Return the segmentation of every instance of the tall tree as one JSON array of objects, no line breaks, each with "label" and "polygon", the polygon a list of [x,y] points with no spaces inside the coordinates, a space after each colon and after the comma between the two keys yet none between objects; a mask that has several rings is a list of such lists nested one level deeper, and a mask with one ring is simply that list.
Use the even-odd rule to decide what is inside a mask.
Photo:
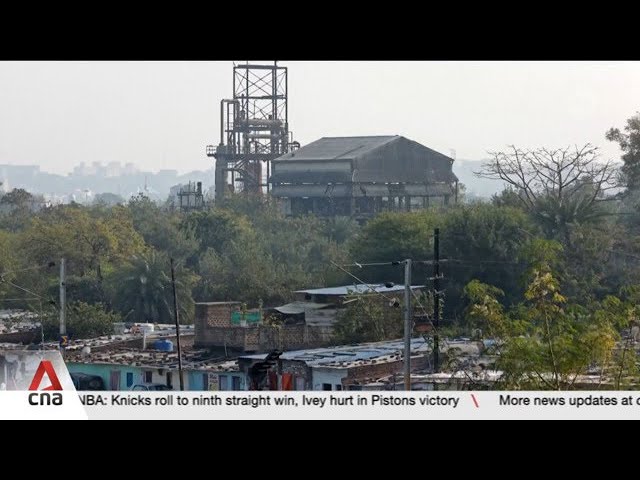
[{"label": "tall tree", "polygon": [[146,243],[159,251],[164,251],[177,260],[183,260],[192,256],[199,249],[199,242],[189,228],[181,228],[182,214],[161,207],[144,195],[140,194],[130,199],[127,207],[131,215],[134,228],[144,239]]},{"label": "tall tree", "polygon": [[617,142],[623,152],[622,159],[624,163],[621,169],[624,184],[629,191],[637,191],[640,187],[640,112],[628,119],[626,124],[622,131],[618,128],[612,128],[607,131],[606,136],[607,140]]},{"label": "tall tree", "polygon": [[[105,335],[113,334],[114,330],[113,324],[121,320],[121,315],[106,310],[103,305],[99,303],[91,304],[76,301],[68,302],[67,309],[67,333],[74,339],[80,339],[93,338]],[[50,308],[44,318],[43,325],[45,337],[50,340],[59,339],[59,320],[58,311]]]},{"label": "tall tree", "polygon": [[[165,254],[151,250],[142,254],[136,255],[130,264],[114,273],[109,282],[113,291],[114,305],[122,315],[131,321],[162,323],[173,323],[173,294],[170,273],[170,266],[169,257]],[[176,269],[176,288],[180,310],[181,321],[193,322],[194,302],[190,294],[197,277],[179,263]]]},{"label": "tall tree", "polygon": [[27,255],[40,263],[65,257],[69,262],[69,274],[84,275],[91,272],[96,276],[98,283],[102,281],[104,267],[112,263],[121,263],[144,249],[144,242],[133,226],[131,217],[125,207],[102,208],[96,207],[89,209],[75,205],[70,205],[48,209],[32,219],[30,227],[23,234],[23,246]]},{"label": "tall tree", "polygon": [[353,294],[348,300],[346,309],[342,311],[335,325],[335,342],[339,344],[346,344],[381,341],[401,338],[403,330],[402,309],[398,307],[388,306],[386,300],[378,296],[370,294]]},{"label": "tall tree", "polygon": [[[524,302],[506,311],[500,302],[501,290],[474,280],[467,285],[466,292],[471,302],[468,314],[470,320],[482,328],[485,333],[496,340],[496,368],[504,373],[501,378],[503,388],[530,390],[561,390],[575,388],[583,376],[598,368],[603,383],[620,385],[621,369],[629,373],[633,363],[618,355],[619,330],[629,324],[630,315],[610,308],[616,303],[610,299],[603,306],[594,309],[581,305],[571,305],[561,293],[559,283],[546,260],[542,259],[531,269]],[[618,381],[610,374],[617,371]],[[546,252],[553,258],[553,252]]]},{"label": "tall tree", "polygon": [[614,198],[607,195],[609,191],[618,188],[617,177],[618,170],[612,161],[600,161],[597,147],[588,144],[580,148],[547,149],[525,150],[512,146],[510,152],[492,152],[492,159],[484,162],[480,171],[475,174],[484,178],[502,180],[513,189],[525,209],[531,213],[550,236],[567,236],[568,226],[574,223],[593,222],[611,213],[601,206],[602,202]]}]

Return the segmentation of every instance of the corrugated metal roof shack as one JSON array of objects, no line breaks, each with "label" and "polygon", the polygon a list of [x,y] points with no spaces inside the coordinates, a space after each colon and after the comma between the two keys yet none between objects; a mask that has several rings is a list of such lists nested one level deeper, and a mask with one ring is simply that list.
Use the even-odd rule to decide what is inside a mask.
[{"label": "corrugated metal roof shack", "polygon": [[457,200],[457,178],[452,171],[453,159],[402,136],[365,136],[361,137],[324,137],[300,149],[275,159],[272,163],[272,173],[270,180],[273,195],[283,199],[286,213],[293,215],[312,213],[321,216],[349,216],[357,218],[367,218],[381,211],[410,211],[436,204],[445,205]]}]

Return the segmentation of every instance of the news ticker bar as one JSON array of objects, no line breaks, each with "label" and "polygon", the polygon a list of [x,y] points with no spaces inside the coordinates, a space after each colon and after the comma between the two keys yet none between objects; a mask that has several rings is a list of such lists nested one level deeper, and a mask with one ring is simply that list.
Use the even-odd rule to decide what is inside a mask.
[{"label": "news ticker bar", "polygon": [[394,391],[366,392],[358,391],[326,392],[107,392],[0,391],[0,419],[84,419],[99,420],[122,419],[209,419],[218,420],[241,419],[289,420],[294,419],[353,419],[370,420],[399,419],[403,420],[462,419],[640,419],[640,392],[605,392],[601,391],[563,392],[449,392],[433,391],[411,392]]}]

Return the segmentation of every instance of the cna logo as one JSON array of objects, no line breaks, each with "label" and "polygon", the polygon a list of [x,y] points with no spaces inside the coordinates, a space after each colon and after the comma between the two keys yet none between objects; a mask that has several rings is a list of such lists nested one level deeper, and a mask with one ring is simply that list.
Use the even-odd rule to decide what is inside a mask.
[{"label": "cna logo", "polygon": [[63,390],[62,386],[53,366],[51,361],[47,360],[42,360],[39,365],[28,389],[30,391],[38,391],[45,375],[46,374],[51,385],[41,390],[45,391],[61,391]]}]

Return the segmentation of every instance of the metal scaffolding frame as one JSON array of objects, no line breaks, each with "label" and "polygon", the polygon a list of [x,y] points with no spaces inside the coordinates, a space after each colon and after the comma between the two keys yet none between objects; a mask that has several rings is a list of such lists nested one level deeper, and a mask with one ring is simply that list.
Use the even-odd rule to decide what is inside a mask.
[{"label": "metal scaffolding frame", "polygon": [[[260,64],[251,64],[247,63],[233,66],[233,99],[221,99],[220,112],[220,144],[216,147],[211,145],[207,146],[207,156],[216,158],[215,178],[216,200],[221,200],[228,191],[243,191],[247,193],[259,193],[269,191],[270,161],[300,146],[293,141],[288,122],[288,72],[286,67],[278,66],[276,62],[268,65]],[[266,164],[266,172],[262,167]]]}]

